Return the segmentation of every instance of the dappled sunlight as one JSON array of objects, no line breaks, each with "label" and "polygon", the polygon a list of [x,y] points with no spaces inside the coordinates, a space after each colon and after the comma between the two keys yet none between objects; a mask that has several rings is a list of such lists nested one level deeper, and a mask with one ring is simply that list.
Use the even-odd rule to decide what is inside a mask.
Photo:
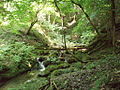
[{"label": "dappled sunlight", "polygon": [[120,90],[120,79],[119,81],[120,73],[120,12],[120,0],[73,0],[0,0],[0,90],[72,90]]},{"label": "dappled sunlight", "polygon": [[48,42],[49,46],[53,46],[54,41],[53,40],[52,41],[50,37],[44,29],[43,28],[42,29],[40,25],[36,24],[34,28],[36,28],[39,33],[43,35],[45,39],[46,39],[50,42],[49,43]]},{"label": "dappled sunlight", "polygon": [[5,21],[1,23],[1,26],[6,26],[10,24],[10,22],[9,21]]},{"label": "dappled sunlight", "polygon": [[5,3],[4,4],[4,8],[8,11],[12,12],[16,10],[17,8],[14,7],[14,3],[7,2]]}]

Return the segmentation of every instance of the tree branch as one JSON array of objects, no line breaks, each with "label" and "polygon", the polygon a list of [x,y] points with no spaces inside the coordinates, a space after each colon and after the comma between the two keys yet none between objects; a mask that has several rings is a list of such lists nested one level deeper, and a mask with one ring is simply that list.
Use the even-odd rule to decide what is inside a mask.
[{"label": "tree branch", "polygon": [[85,11],[81,4],[76,3],[75,1],[71,0],[72,3],[80,7],[83,12],[88,20],[95,30],[97,34],[99,34],[98,30],[94,24],[93,23],[89,16]]}]

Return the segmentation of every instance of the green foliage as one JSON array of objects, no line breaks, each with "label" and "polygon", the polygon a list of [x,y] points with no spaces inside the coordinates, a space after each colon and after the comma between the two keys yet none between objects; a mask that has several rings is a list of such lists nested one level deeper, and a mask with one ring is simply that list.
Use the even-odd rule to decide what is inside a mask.
[{"label": "green foliage", "polygon": [[58,4],[58,6],[62,12],[62,13],[66,15],[74,12],[77,12],[79,10],[76,10],[71,2],[66,2],[60,1]]},{"label": "green foliage", "polygon": [[[57,9],[53,3],[54,0],[4,0],[4,2],[0,3],[0,28],[1,32],[0,33],[0,72],[5,70],[9,70],[8,74],[4,76],[9,76],[15,72],[19,72],[17,70],[23,68],[21,69],[26,69],[31,68],[31,63],[33,63],[36,56],[39,56],[35,54],[44,55],[47,52],[42,50],[35,51],[35,47],[31,46],[24,42],[24,38],[18,40],[18,36],[25,37],[21,35],[19,31],[29,30],[28,29],[32,22],[38,20],[38,21],[35,25],[33,31],[36,30],[39,35],[41,35],[41,37],[39,38],[45,37],[45,39],[48,39],[50,45],[54,46],[58,46],[58,47],[63,45],[63,34],[66,34],[66,37],[67,45],[74,44],[76,43],[89,45],[89,43],[95,36],[94,29],[85,15],[79,7],[74,5],[71,1],[71,0],[56,0],[60,11],[58,10]],[[93,88],[90,89],[93,90],[99,90],[101,85],[106,84],[109,80],[109,73],[114,71],[120,68],[120,56],[118,55],[103,55],[99,61],[87,63],[86,65],[79,63],[81,62],[73,63],[74,64],[70,65],[67,63],[58,64],[49,66],[46,69],[42,74],[47,73],[45,74],[53,73],[50,75],[57,76],[72,72],[76,72],[76,71],[85,69],[85,73],[80,72],[82,78],[82,73],[85,77],[90,74],[91,76],[89,78],[85,78],[86,80],[89,79],[92,81]],[[110,21],[111,15],[107,15],[110,13],[110,5],[109,0],[72,0],[74,1],[79,4],[81,4],[84,10],[88,15],[90,17],[91,21],[96,27],[98,30],[103,29],[110,28]],[[23,89],[29,90],[38,89],[43,84],[47,82],[47,80],[42,78],[43,79],[39,78],[40,79],[34,79],[26,82],[21,85],[18,90],[25,90]],[[47,55],[47,61],[55,62],[55,64],[58,60],[58,52],[54,52],[52,51],[48,57]],[[78,52],[75,56],[79,59],[84,61],[88,59],[89,55],[83,54],[85,53]],[[40,42],[37,46],[39,47],[42,46],[46,46]],[[33,38],[30,38],[26,36],[27,40],[33,40]],[[66,87],[65,83],[61,83],[61,86]],[[74,22],[75,20],[75,26],[71,24],[73,20]],[[8,90],[17,90],[17,89],[12,88]],[[76,38],[71,39],[72,35]],[[14,38],[9,36],[14,35]],[[37,13],[38,9],[39,11],[37,15]],[[64,15],[64,21],[63,19],[62,15],[63,17]],[[64,26],[61,25],[64,23]],[[64,29],[66,30],[64,33]]]},{"label": "green foliage", "polygon": [[[27,45],[23,42],[16,42],[8,45],[4,45],[0,47],[0,57],[1,65],[2,63],[1,67],[2,69],[2,65],[4,65],[6,65],[8,67],[16,67],[20,64],[23,63],[27,65],[29,61],[30,63],[31,61],[29,60],[33,60],[36,56],[34,53],[34,47],[33,46],[29,46]],[[15,65],[12,65],[13,64]]]},{"label": "green foliage", "polygon": [[52,73],[52,76],[58,76],[64,74],[70,73],[81,70],[82,66],[83,65],[79,62],[75,63],[71,63],[73,64],[69,67],[71,68],[64,69],[60,69],[56,70]]},{"label": "green foliage", "polygon": [[81,43],[84,44],[88,45],[90,42],[91,41],[92,41],[95,36],[95,34],[90,31],[85,31],[87,32],[83,32],[81,38]]},{"label": "green foliage", "polygon": [[54,61],[54,62],[58,61],[58,58],[57,58],[53,56],[51,57],[50,57],[46,60],[50,61]]},{"label": "green foliage", "polygon": [[52,61],[57,62],[58,60],[58,54],[57,56],[58,52],[54,51],[53,51],[51,52],[50,53],[50,54],[48,58],[47,59],[48,61]]},{"label": "green foliage", "polygon": [[109,81],[109,77],[104,73],[101,74],[100,72],[99,76],[95,76],[97,77],[102,76],[94,82],[94,87],[89,90],[99,90],[103,84],[107,83]]},{"label": "green foliage", "polygon": [[70,69],[63,69],[55,70],[52,74],[53,78],[55,76],[59,76],[63,74],[69,73],[74,71],[72,68]]},{"label": "green foliage", "polygon": [[[73,16],[76,16],[76,20],[77,24],[74,27],[67,29],[66,38],[68,45],[72,42],[78,42],[81,44],[89,44],[89,43],[95,35],[94,32],[94,30],[90,23],[86,18],[84,14],[81,10],[81,9],[71,3],[71,0],[60,1],[57,1],[57,4],[60,10],[60,13],[52,2],[54,2],[54,0],[52,0],[49,2],[46,0],[40,0],[42,1],[37,0],[33,1],[34,0],[24,0],[26,1],[18,0],[13,0],[15,1],[11,1],[2,3],[4,7],[2,8],[6,10],[1,10],[4,12],[5,16],[4,15],[0,15],[1,17],[0,21],[2,26],[7,27],[7,29],[10,29],[8,30],[13,32],[11,33],[19,34],[18,30],[27,30],[33,21],[38,19],[37,26],[36,24],[35,30],[36,28],[39,32],[40,28],[38,27],[42,27],[43,30],[40,30],[45,34],[49,42],[51,43],[51,41],[53,46],[53,42],[54,43],[62,46],[63,42],[62,41],[62,37],[63,33],[61,33],[62,31],[62,21],[60,15],[60,14],[65,16],[64,19],[65,20],[64,23],[65,23],[64,27],[68,27],[67,25],[73,20]],[[97,28],[103,28],[107,27],[108,24],[105,24],[109,18],[107,14],[108,14],[110,7],[110,5],[108,1],[100,0],[95,0],[97,1],[91,0],[72,0],[79,4],[80,3],[83,7],[85,12],[87,12],[92,21]],[[71,38],[70,36],[75,33],[79,34],[79,39],[75,40],[71,40]],[[37,11],[39,10],[39,12],[37,15]],[[8,8],[7,6],[8,4]]]},{"label": "green foliage", "polygon": [[80,70],[83,66],[81,62],[76,62],[78,63],[74,63],[70,66],[76,68],[78,69],[76,70]]},{"label": "green foliage", "polygon": [[110,73],[115,72],[117,69],[118,71],[120,67],[119,64],[120,66],[120,61],[119,60],[120,56],[118,55],[112,55],[108,54],[110,55],[105,55],[98,61],[97,61],[90,63],[87,64],[86,67],[87,70],[94,70],[93,75],[91,78],[90,76],[91,80],[92,82],[93,80],[93,87],[89,90],[98,90],[102,87],[101,86],[109,82],[110,80]]}]

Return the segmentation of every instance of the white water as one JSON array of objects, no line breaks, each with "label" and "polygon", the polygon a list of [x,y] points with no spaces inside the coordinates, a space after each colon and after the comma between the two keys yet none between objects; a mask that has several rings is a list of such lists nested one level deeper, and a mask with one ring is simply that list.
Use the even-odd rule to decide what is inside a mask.
[{"label": "white water", "polygon": [[45,66],[44,66],[43,62],[37,62],[39,63],[40,71],[44,71],[45,70]]},{"label": "white water", "polygon": [[45,67],[43,63],[45,61],[39,61],[40,58],[37,58],[37,61],[39,65],[40,71],[44,71],[45,69]]}]

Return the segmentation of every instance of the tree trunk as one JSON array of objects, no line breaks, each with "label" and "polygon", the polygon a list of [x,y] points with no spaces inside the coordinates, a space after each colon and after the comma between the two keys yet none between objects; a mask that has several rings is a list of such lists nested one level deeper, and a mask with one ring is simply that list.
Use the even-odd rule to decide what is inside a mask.
[{"label": "tree trunk", "polygon": [[37,22],[39,20],[36,20],[32,22],[28,30],[27,29],[26,35],[28,35],[33,27]]},{"label": "tree trunk", "polygon": [[63,37],[64,49],[65,47],[66,52],[69,52],[67,51],[66,38],[66,32],[64,28],[64,17],[61,13],[61,11],[57,4],[57,0],[54,0],[55,5],[58,10],[58,11],[60,14],[60,16],[62,20],[62,30],[64,30]]},{"label": "tree trunk", "polygon": [[62,18],[62,26],[63,28],[62,29],[64,30],[63,35],[64,49],[65,47],[66,53],[67,51],[66,39],[66,29],[64,29],[64,16]]},{"label": "tree trunk", "polygon": [[112,24],[111,34],[112,38],[112,44],[114,48],[115,45],[115,28],[116,22],[115,17],[116,19],[115,10],[115,0],[111,0],[111,9],[112,15],[111,19],[112,21],[111,20]]},{"label": "tree trunk", "polygon": [[37,16],[40,11],[41,10],[43,9],[40,9],[39,11],[39,9],[36,11],[35,18],[33,21],[32,23],[31,21],[31,24],[29,28],[26,33],[26,35],[28,35],[33,27],[38,21],[38,17]]}]

